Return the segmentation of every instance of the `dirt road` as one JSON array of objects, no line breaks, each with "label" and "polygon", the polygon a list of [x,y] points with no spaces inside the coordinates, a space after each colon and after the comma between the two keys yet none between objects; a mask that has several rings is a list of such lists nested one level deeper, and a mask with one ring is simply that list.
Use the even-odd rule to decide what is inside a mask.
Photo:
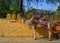
[{"label": "dirt road", "polygon": [[60,40],[57,40],[49,41],[46,39],[39,39],[35,40],[30,38],[26,38],[14,37],[0,37],[0,43],[60,43]]}]

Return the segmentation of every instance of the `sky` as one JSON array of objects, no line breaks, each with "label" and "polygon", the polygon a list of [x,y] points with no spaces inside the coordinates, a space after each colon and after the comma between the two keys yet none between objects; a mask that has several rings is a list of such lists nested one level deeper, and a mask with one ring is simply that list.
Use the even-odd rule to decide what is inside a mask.
[{"label": "sky", "polygon": [[[29,7],[33,6],[31,7],[34,8],[42,10],[47,10],[56,11],[56,10],[59,5],[58,2],[56,5],[49,3],[51,4],[47,4],[45,1],[45,0],[43,1],[45,2],[39,2],[38,5],[35,3],[33,4],[32,2],[31,5]],[[27,2],[28,1],[24,0],[24,5],[27,6]],[[25,7],[26,11],[28,7]]]}]

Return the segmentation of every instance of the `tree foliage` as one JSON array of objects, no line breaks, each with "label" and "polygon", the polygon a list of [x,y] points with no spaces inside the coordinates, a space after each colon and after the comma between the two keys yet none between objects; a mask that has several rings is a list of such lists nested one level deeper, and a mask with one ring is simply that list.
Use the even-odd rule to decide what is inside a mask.
[{"label": "tree foliage", "polygon": [[17,3],[13,3],[10,7],[10,10],[14,13],[15,13],[19,12],[20,8],[18,4]]},{"label": "tree foliage", "polygon": [[[51,3],[52,4],[56,5],[56,3],[59,3],[60,5],[60,0],[13,0],[17,2],[13,4],[11,3],[13,3],[12,0],[0,0],[0,16],[3,15],[5,16],[7,12],[8,13],[15,12],[15,13],[19,11],[22,12],[24,12],[24,4],[23,6],[24,1],[27,1],[28,6],[27,7],[31,5],[31,3],[35,4],[35,2],[37,7],[38,5],[38,3],[41,2],[46,1],[47,4]],[[31,6],[31,8],[32,8],[32,7]],[[28,9],[29,9],[29,8],[28,7]]]}]

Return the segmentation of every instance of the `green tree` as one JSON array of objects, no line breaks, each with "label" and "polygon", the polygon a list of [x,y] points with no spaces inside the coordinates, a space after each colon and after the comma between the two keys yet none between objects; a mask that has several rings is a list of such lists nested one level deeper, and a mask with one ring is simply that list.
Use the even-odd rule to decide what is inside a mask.
[{"label": "green tree", "polygon": [[13,3],[10,7],[10,11],[11,9],[12,13],[16,13],[19,12],[20,9],[18,4],[17,3]]}]

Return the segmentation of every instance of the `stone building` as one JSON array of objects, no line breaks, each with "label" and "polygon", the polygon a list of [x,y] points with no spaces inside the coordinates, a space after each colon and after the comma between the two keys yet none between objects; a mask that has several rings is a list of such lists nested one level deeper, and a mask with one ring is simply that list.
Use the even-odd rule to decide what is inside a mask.
[{"label": "stone building", "polygon": [[60,17],[60,7],[59,5],[56,11],[56,15],[58,15],[58,20]]}]

